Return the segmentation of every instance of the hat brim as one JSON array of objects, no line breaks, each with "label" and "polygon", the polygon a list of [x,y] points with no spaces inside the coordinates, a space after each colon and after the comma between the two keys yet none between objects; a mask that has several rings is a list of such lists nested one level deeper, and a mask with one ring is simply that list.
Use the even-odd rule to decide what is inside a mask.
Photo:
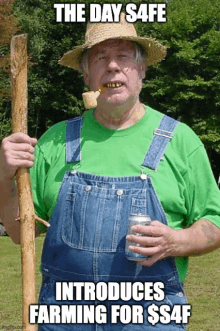
[{"label": "hat brim", "polygon": [[[165,58],[167,50],[167,47],[166,47],[161,44],[156,40],[152,38],[139,37],[131,36],[118,36],[120,37],[107,38],[103,39],[103,41],[109,39],[116,39],[129,40],[134,41],[140,44],[144,49],[147,55],[146,62],[147,66],[155,64],[159,62]],[[85,49],[89,49],[99,43],[88,43],[76,47],[76,48],[64,54],[64,56],[57,62],[61,65],[66,66],[70,68],[72,68],[78,71],[81,71],[80,66],[80,62],[82,53]]]}]

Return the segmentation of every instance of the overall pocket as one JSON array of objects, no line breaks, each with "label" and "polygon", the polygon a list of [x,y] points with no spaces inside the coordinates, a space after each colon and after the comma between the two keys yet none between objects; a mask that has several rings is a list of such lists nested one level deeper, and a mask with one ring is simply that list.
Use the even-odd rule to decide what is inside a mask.
[{"label": "overall pocket", "polygon": [[[165,295],[164,304],[168,305],[171,307],[171,311],[173,310],[174,306],[175,305],[179,306],[183,306],[187,304],[187,298],[184,290],[182,291],[183,290],[177,291],[173,289],[175,288],[166,288]],[[176,314],[177,318],[176,323],[175,320],[171,321],[170,325],[177,326],[178,326],[180,330],[186,330],[187,326],[187,324],[183,324],[181,320],[179,318],[178,313]]]},{"label": "overall pocket", "polygon": [[131,215],[140,214],[146,215],[147,213],[147,204],[146,199],[142,198],[138,198],[132,197],[131,202]]},{"label": "overall pocket", "polygon": [[95,252],[108,252],[125,251],[125,238],[128,230],[129,222],[129,216],[138,213],[146,214],[146,190],[138,189],[112,189],[91,185],[83,185],[76,183],[70,183],[64,202],[64,215],[61,221],[62,225],[62,240],[69,246],[78,249],[87,250]]},{"label": "overall pocket", "polygon": [[63,217],[61,221],[62,225],[62,238],[65,243],[69,246],[73,248],[84,250],[95,251],[97,244],[97,236],[99,225],[98,223],[101,218],[102,221],[102,216],[104,209],[103,195],[103,191],[99,192],[100,188],[95,187],[88,185],[83,185],[75,183],[70,183],[64,202],[64,213]]},{"label": "overall pocket", "polygon": [[[126,205],[124,197],[113,190],[109,190],[95,186],[72,184],[72,188],[68,192],[66,196],[64,210],[64,216],[62,220],[62,240],[69,246],[78,249],[100,252],[113,252],[117,250],[120,240],[125,237],[127,229],[128,219],[125,215],[126,211],[124,207]],[[124,249],[125,243],[123,246],[123,251]]]},{"label": "overall pocket", "polygon": [[72,192],[68,192],[64,204],[65,202],[64,214],[62,222],[62,237],[63,239],[68,245],[77,244],[76,239],[77,241],[77,235],[78,231],[77,224],[74,218],[74,212],[76,197],[76,193]]},{"label": "overall pocket", "polygon": [[[42,277],[42,283],[39,296],[39,304],[51,304],[47,302],[48,297],[50,296],[54,297],[54,295],[53,293],[55,293],[54,290],[56,280],[55,279],[50,277],[43,274]],[[51,294],[52,293],[52,296]],[[55,298],[54,299],[55,301]]]}]

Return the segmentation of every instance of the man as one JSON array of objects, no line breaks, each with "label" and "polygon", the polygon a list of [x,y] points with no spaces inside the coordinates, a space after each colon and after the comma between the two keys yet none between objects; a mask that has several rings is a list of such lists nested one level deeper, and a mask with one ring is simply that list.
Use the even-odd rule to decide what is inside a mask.
[{"label": "man", "polygon": [[[4,194],[5,203],[1,205],[1,216],[8,232],[14,242],[19,242],[19,225],[14,220],[17,216],[17,199],[12,177],[19,166],[31,167],[31,172],[35,210],[39,217],[50,220],[51,226],[47,231],[42,258],[43,282],[39,302],[47,305],[60,304],[99,305],[104,303],[94,299],[88,300],[55,301],[55,281],[90,282],[96,283],[101,282],[150,282],[163,284],[165,296],[159,300],[155,298],[138,302],[143,308],[144,319],[142,324],[111,324],[110,320],[105,324],[81,324],[39,325],[39,330],[174,330],[186,330],[186,324],[179,324],[173,321],[169,324],[158,323],[153,326],[148,319],[148,307],[153,303],[157,305],[184,305],[186,301],[183,285],[187,270],[187,257],[206,253],[220,247],[220,194],[212,174],[204,148],[198,137],[186,126],[140,103],[139,96],[147,65],[153,64],[164,58],[166,52],[165,48],[154,40],[137,37],[133,25],[127,23],[123,14],[120,23],[102,24],[88,24],[85,44],[65,54],[60,63],[78,70],[82,70],[86,84],[94,91],[101,87],[103,91],[97,101],[97,107],[88,111],[82,116],[55,125],[44,134],[35,149],[35,161],[33,155],[36,140],[23,134],[14,134],[3,140],[1,151],[1,190]],[[140,237],[132,235],[127,237],[128,241],[140,244],[130,250],[150,257],[144,261],[137,263],[126,258],[125,247],[129,216],[138,214],[149,215],[153,221],[150,226],[136,226],[132,231],[145,235]],[[136,301],[132,298],[126,302],[105,300],[104,304],[110,313],[112,305],[118,304],[137,305]]]}]

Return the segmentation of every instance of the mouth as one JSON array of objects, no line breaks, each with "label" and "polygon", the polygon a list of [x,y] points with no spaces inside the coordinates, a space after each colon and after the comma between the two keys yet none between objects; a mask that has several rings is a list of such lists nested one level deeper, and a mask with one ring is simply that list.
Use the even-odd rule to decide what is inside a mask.
[{"label": "mouth", "polygon": [[124,85],[124,83],[118,82],[112,82],[108,83],[102,85],[106,88],[118,88]]}]

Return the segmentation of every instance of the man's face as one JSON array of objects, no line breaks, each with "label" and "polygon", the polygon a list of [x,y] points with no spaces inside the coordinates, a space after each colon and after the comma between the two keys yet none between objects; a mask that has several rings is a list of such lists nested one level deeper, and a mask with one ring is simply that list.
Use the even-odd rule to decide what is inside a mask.
[{"label": "man's face", "polygon": [[111,39],[94,46],[90,52],[89,61],[89,75],[85,77],[86,84],[90,87],[90,90],[96,91],[101,86],[105,86],[105,92],[99,97],[100,101],[112,104],[119,105],[129,101],[136,102],[142,87],[142,80],[145,76],[145,65],[142,63],[137,64],[135,57],[135,48],[131,41],[119,40],[115,39]]}]

